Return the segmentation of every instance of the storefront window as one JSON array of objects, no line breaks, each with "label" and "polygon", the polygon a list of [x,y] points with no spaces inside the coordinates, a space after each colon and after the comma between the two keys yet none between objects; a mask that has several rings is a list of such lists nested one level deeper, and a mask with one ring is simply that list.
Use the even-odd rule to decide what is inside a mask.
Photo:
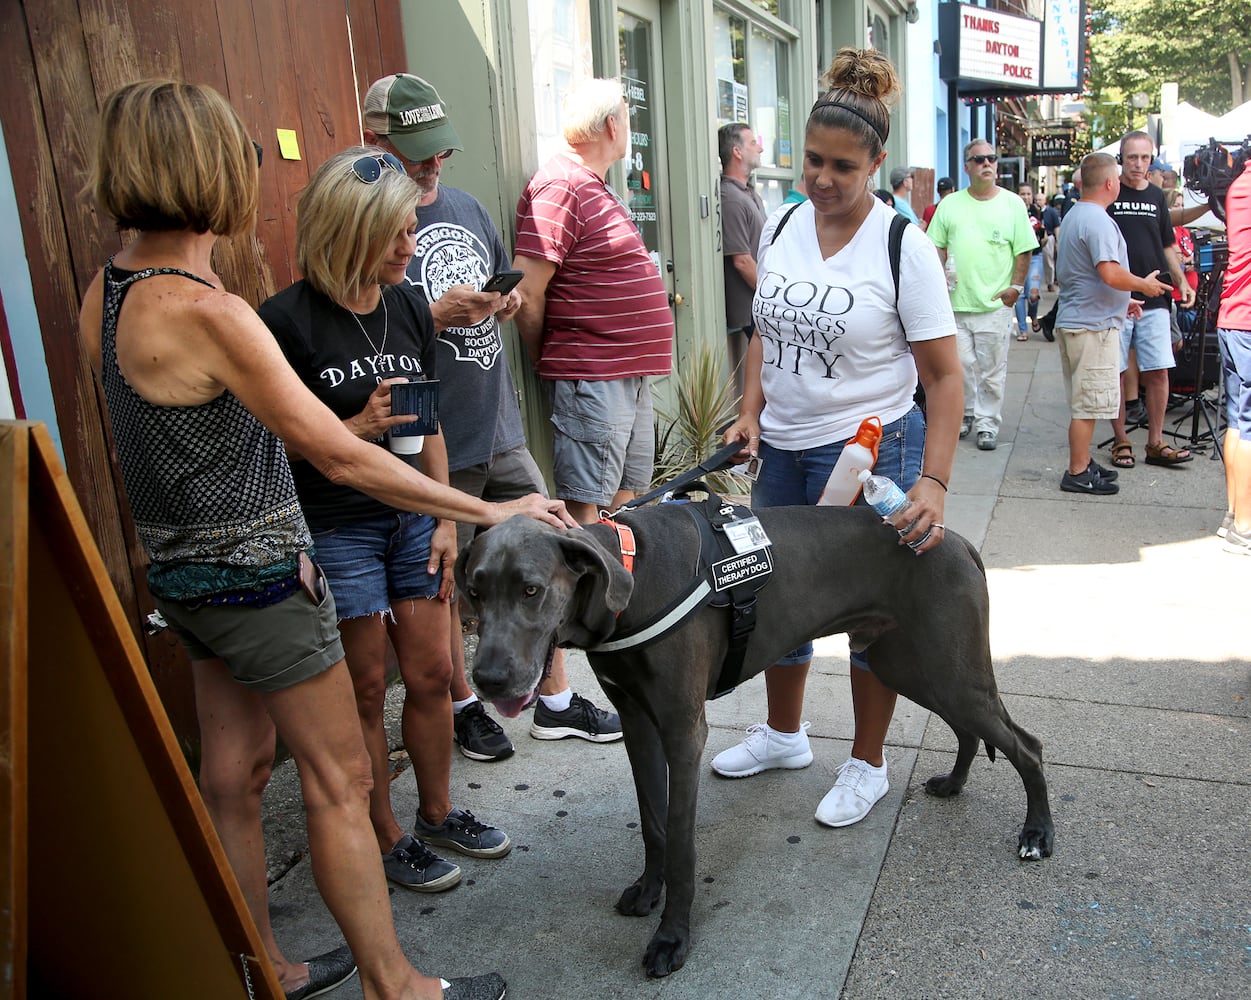
[{"label": "storefront window", "polygon": [[[718,126],[733,121],[743,121],[749,124],[760,140],[763,152],[756,178],[757,188],[769,207],[779,204],[787,192],[798,164],[792,148],[791,132],[792,128],[789,77],[790,40],[780,35],[776,25],[763,18],[757,21],[720,6],[714,8],[713,41]],[[760,1],[754,5],[777,17],[779,3]]]},{"label": "storefront window", "polygon": [[538,162],[543,163],[565,147],[560,122],[561,103],[568,89],[593,76],[592,38],[590,0],[529,0],[530,45],[533,69]]}]

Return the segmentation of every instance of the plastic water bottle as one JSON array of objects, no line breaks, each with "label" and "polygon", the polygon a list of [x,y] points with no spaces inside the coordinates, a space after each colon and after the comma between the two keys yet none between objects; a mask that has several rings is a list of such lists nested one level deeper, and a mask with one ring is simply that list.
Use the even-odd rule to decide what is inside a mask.
[{"label": "plastic water bottle", "polygon": [[955,260],[954,255],[949,252],[944,263],[944,270],[948,291],[951,292],[955,290],[957,283],[957,277]]},{"label": "plastic water bottle", "polygon": [[817,505],[853,505],[861,491],[860,472],[871,470],[876,461],[878,445],[881,437],[881,423],[879,417],[873,416],[863,420],[855,435],[845,445],[829,477]]},{"label": "plastic water bottle", "polygon": [[863,470],[859,476],[865,498],[879,515],[895,524],[899,523],[898,515],[904,514],[911,505],[911,501],[897,484],[883,476],[874,475],[868,470]]}]

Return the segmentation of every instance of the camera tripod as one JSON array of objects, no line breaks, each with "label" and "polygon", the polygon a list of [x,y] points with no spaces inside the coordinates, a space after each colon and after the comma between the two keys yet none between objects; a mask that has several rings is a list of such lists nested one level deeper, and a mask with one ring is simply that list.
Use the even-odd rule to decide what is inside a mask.
[{"label": "camera tripod", "polygon": [[[1225,269],[1224,262],[1213,266],[1212,270],[1201,273],[1195,299],[1196,320],[1192,336],[1197,356],[1193,387],[1181,396],[1190,401],[1191,410],[1173,421],[1173,430],[1166,432],[1175,439],[1182,436],[1181,426],[1189,419],[1190,431],[1186,446],[1193,452],[1205,452],[1209,440],[1215,450],[1211,458],[1224,461],[1219,427],[1223,408],[1219,406],[1223,393],[1223,377],[1219,368],[1213,381],[1217,392],[1217,402],[1211,401],[1204,393],[1204,371],[1207,340],[1209,335],[1209,320],[1218,306]],[[1200,434],[1199,425],[1201,416],[1207,428],[1205,433]]]}]

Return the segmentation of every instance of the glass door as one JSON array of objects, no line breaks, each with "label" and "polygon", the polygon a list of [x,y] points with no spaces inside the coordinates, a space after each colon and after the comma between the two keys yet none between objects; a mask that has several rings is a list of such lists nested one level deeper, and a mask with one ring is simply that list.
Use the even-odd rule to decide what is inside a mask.
[{"label": "glass door", "polygon": [[620,0],[617,5],[617,33],[620,73],[630,113],[630,149],[622,164],[623,198],[668,289],[673,304],[672,239],[667,192],[667,157],[661,51],[659,0]]}]

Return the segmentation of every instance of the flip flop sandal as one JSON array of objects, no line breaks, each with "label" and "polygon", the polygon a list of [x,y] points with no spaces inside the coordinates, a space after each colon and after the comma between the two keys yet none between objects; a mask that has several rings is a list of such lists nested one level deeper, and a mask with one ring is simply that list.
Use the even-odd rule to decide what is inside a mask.
[{"label": "flip flop sandal", "polygon": [[1036,317],[1030,321],[1034,332],[1040,332],[1041,328],[1039,321]]},{"label": "flip flop sandal", "polygon": [[1026,342],[1031,338],[1027,332],[1019,332],[1016,338],[1017,342]]},{"label": "flip flop sandal", "polygon": [[1178,450],[1162,442],[1157,445],[1146,444],[1145,449],[1145,460],[1147,464],[1167,467],[1171,467],[1190,462],[1193,458],[1193,454],[1187,449]]},{"label": "flip flop sandal", "polygon": [[1111,464],[1116,467],[1121,468],[1133,468],[1136,463],[1133,451],[1133,447],[1131,443],[1127,441],[1115,443],[1111,451]]}]

